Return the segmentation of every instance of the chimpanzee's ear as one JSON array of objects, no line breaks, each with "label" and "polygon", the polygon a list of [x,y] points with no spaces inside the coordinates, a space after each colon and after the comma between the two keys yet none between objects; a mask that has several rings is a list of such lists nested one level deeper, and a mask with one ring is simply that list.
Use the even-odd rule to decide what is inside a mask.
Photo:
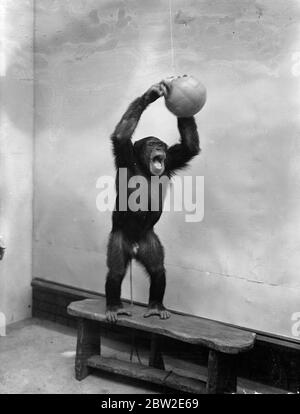
[{"label": "chimpanzee's ear", "polygon": [[149,152],[147,146],[148,139],[146,138],[142,138],[134,143],[134,151],[136,156],[141,160],[146,160],[147,157]]},{"label": "chimpanzee's ear", "polygon": [[139,141],[135,141],[134,144],[134,148],[136,152],[137,153],[141,151],[142,147],[143,144],[141,140],[137,140]]},{"label": "chimpanzee's ear", "polygon": [[135,155],[137,159],[138,159],[143,163],[145,162],[146,156],[145,151],[146,153],[144,146],[144,140],[141,139],[141,140],[136,141],[133,146]]}]

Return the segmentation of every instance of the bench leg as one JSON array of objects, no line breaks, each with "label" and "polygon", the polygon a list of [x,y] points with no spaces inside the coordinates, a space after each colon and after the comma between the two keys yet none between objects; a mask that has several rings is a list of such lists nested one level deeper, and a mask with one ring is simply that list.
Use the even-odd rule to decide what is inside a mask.
[{"label": "bench leg", "polygon": [[149,366],[164,370],[165,370],[165,368],[163,358],[161,351],[161,348],[160,343],[161,339],[159,335],[153,334],[151,334],[151,344],[149,360]]},{"label": "bench leg", "polygon": [[236,355],[231,355],[222,353],[212,350],[209,351],[208,366],[208,377],[206,389],[207,393],[211,394],[230,393],[235,393],[237,384],[236,359]]},{"label": "bench leg", "polygon": [[98,323],[94,321],[80,318],[78,320],[77,343],[75,365],[75,375],[76,379],[80,381],[89,375],[90,369],[87,365],[87,361],[90,356],[95,355],[100,355],[101,349],[100,328]]}]

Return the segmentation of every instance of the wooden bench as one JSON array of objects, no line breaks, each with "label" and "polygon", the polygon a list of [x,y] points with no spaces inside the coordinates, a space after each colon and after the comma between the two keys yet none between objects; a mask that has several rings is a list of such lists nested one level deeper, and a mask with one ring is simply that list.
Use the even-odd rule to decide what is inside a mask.
[{"label": "wooden bench", "polygon": [[[100,326],[107,323],[105,316],[105,300],[86,299],[80,301],[72,302],[68,307],[68,313],[78,318],[78,327],[76,357],[75,362],[75,375],[77,380],[83,380],[90,372],[94,368],[154,383],[185,392],[202,393],[236,393],[237,380],[236,369],[236,355],[249,350],[254,346],[255,334],[214,321],[197,317],[174,314],[167,320],[161,320],[157,317],[144,318],[142,314],[146,311],[144,307],[135,305],[132,309],[132,317],[120,316],[117,325],[151,333],[151,346],[148,366],[101,356],[101,337]],[[208,377],[206,382],[178,375],[174,373],[168,374],[164,369],[164,364],[160,346],[160,341],[164,335],[181,341],[209,348],[208,367]]]}]

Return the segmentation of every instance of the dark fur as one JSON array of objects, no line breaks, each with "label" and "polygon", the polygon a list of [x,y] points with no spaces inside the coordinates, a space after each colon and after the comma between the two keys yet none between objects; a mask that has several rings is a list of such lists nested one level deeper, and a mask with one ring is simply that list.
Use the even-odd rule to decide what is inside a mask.
[{"label": "dark fur", "polygon": [[[142,263],[150,277],[149,308],[155,308],[160,311],[164,310],[163,301],[166,283],[164,263],[164,251],[159,239],[152,229],[162,214],[162,201],[158,211],[118,211],[119,197],[118,190],[119,168],[127,168],[128,180],[134,175],[143,175],[148,181],[152,178],[149,168],[149,162],[153,149],[162,150],[166,156],[164,175],[169,177],[177,170],[185,167],[190,160],[200,152],[199,141],[196,124],[194,118],[178,118],[178,127],[181,139],[179,143],[174,145],[169,148],[164,142],[157,138],[153,137],[144,138],[132,144],[131,139],[142,113],[146,107],[160,96],[156,91],[150,88],[144,95],[133,101],[116,127],[112,136],[113,150],[117,172],[116,182],[117,194],[116,206],[112,219],[113,223],[108,245],[107,260],[108,271],[106,285],[107,311],[114,311],[122,306],[120,300],[121,286],[129,262],[132,257]],[[133,253],[135,244],[139,246],[137,253]],[[151,198],[149,194],[149,204]]]}]

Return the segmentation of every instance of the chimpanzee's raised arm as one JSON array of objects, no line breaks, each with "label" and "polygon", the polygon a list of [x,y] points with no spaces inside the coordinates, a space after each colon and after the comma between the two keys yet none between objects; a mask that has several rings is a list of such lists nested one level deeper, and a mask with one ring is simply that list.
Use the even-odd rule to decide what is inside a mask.
[{"label": "chimpanzee's raised arm", "polygon": [[180,143],[174,145],[169,148],[167,153],[166,168],[167,171],[172,174],[175,170],[180,169],[185,167],[189,161],[201,151],[199,145],[199,138],[197,130],[197,126],[194,117],[189,117],[187,118],[178,118],[178,127],[180,134]]},{"label": "chimpanzee's raised arm", "polygon": [[162,84],[155,84],[148,89],[142,96],[136,99],[131,103],[119,122],[116,127],[111,137],[113,145],[113,151],[115,158],[115,163],[117,168],[126,167],[130,167],[134,161],[133,149],[133,145],[131,141],[132,136],[136,128],[140,118],[143,112],[149,104],[153,102],[164,94],[164,88]]}]

